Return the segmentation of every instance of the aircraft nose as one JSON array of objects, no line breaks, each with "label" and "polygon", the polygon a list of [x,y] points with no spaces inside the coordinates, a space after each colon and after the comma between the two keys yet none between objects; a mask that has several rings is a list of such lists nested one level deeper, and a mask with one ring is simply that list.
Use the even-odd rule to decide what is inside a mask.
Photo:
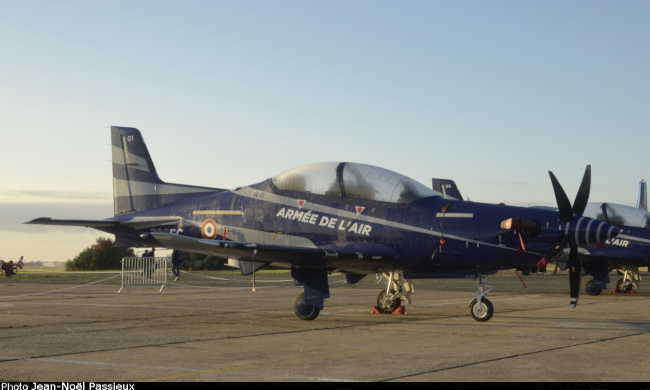
[{"label": "aircraft nose", "polygon": [[562,230],[576,246],[581,246],[602,243],[609,239],[616,237],[620,233],[620,229],[617,227],[608,223],[590,218],[581,216],[580,218],[560,226],[560,230]]}]

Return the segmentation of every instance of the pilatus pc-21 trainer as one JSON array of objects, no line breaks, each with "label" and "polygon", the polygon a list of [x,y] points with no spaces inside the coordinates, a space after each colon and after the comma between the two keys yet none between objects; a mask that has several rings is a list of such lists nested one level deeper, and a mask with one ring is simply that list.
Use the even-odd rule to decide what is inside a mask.
[{"label": "pilatus pc-21 trainer", "polygon": [[154,246],[239,260],[243,274],[250,274],[271,263],[289,268],[293,278],[305,287],[295,302],[295,313],[302,320],[315,320],[329,295],[328,273],[343,272],[348,283],[354,284],[369,274],[384,274],[389,285],[378,294],[377,306],[381,312],[392,312],[405,301],[410,303],[413,290],[410,279],[446,277],[477,278],[477,297],[470,302],[470,313],[477,321],[488,321],[495,311],[487,297],[487,276],[503,269],[532,267],[545,259],[552,259],[569,246],[570,287],[571,305],[577,304],[581,267],[577,247],[603,242],[617,236],[618,227],[582,215],[589,198],[590,170],[588,165],[577,196],[572,205],[556,178],[549,171],[559,210],[549,210],[478,203],[444,198],[441,194],[401,174],[371,165],[347,162],[328,162],[311,164],[292,169],[260,182],[230,190],[166,183],[160,179],[139,130],[125,127],[111,127],[114,192],[114,216],[103,220],[58,220],[38,217],[29,224],[84,226],[114,234],[118,245],[130,247]]}]

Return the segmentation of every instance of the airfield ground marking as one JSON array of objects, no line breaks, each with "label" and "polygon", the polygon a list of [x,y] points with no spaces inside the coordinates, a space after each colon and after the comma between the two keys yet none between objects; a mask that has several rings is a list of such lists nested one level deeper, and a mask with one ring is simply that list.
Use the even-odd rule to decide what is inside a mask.
[{"label": "airfield ground marking", "polygon": [[[41,295],[64,291],[91,285],[103,282],[121,276],[118,274],[105,279],[84,284],[77,285],[61,289],[42,292],[17,295],[4,295],[3,298],[13,298],[20,297]],[[252,282],[252,280],[230,279],[212,277],[189,273],[183,271],[183,273],[194,276],[222,281],[243,282]],[[200,289],[218,289],[224,287],[196,286],[178,283],[168,282],[168,285],[182,286],[184,287]],[[278,283],[295,282],[292,278],[291,280],[257,280],[257,282],[270,283]],[[329,283],[330,285],[344,282],[344,279],[339,281],[334,281]],[[288,287],[286,286],[270,286],[273,287]]]},{"label": "airfield ground marking", "polygon": [[[266,365],[258,364],[252,365],[231,367],[222,369],[208,370],[203,370],[181,367],[142,366],[135,366],[131,364],[87,361],[79,360],[70,360],[46,358],[22,358],[6,356],[0,356],[0,359],[7,360],[32,361],[39,362],[46,362],[64,364],[94,365],[98,366],[117,367],[122,367],[157,370],[172,371],[179,371],[190,372],[187,374],[182,374],[174,376],[168,376],[167,379],[182,377],[189,375],[198,375],[217,372],[259,367]],[[311,377],[287,377],[281,376],[280,378],[307,380],[343,382],[353,382],[354,380],[335,378]],[[142,381],[162,381],[167,380],[164,378],[156,378]],[[237,374],[240,375],[252,375],[250,374]]]},{"label": "airfield ground marking", "polygon": [[[252,280],[246,279],[233,279],[221,278],[210,276],[191,273],[184,271],[181,272],[184,274],[209,279],[222,281],[245,282],[251,282],[252,284]],[[268,283],[279,282],[277,283],[284,282],[294,282],[294,279],[289,279],[285,280],[257,280],[257,282],[264,282]]]},{"label": "airfield ground marking", "polygon": [[[457,305],[461,303],[465,303],[472,300],[470,300],[463,298],[456,298],[452,300],[451,299],[444,303],[427,304],[419,305],[415,305],[418,307],[427,307],[446,306]],[[533,298],[535,297],[519,297],[517,298],[510,298],[500,299],[502,298],[491,299],[495,302],[501,302],[519,300],[524,300]]]},{"label": "airfield ground marking", "polygon": [[70,360],[49,358],[29,357],[0,356],[0,359],[4,361],[32,361],[41,362],[62,363],[69,364],[92,365],[102,366],[125,367],[133,368],[133,367],[145,369],[167,370],[168,371],[172,370],[181,371],[197,371],[199,370],[182,367],[170,367],[148,366],[134,366],[133,364],[119,363],[103,362],[79,360]]},{"label": "airfield ground marking", "polygon": [[244,309],[230,309],[190,307],[184,306],[185,307],[171,306],[147,305],[139,305],[117,304],[93,304],[71,303],[51,302],[50,304],[54,305],[77,306],[85,306],[108,307],[123,307],[134,308],[151,309],[174,310],[182,309],[191,310],[198,310],[218,312],[232,312],[243,313],[254,312],[258,313],[263,312],[277,312],[277,310],[262,310],[258,309],[256,310],[252,309],[248,310]]},{"label": "airfield ground marking", "polygon": [[18,295],[10,295],[2,296],[2,298],[11,298],[29,296],[40,295],[69,290],[77,288],[91,285],[106,281],[114,278],[119,276],[121,275],[114,275],[114,276],[101,280],[79,285],[74,286],[57,290],[53,290],[44,292],[24,294]]},{"label": "airfield ground marking", "polygon": [[398,377],[384,379],[381,381],[393,381],[401,379],[410,378],[422,375],[430,374],[457,369],[466,368],[499,361],[505,361],[520,357],[541,354],[548,352],[556,351],[589,345],[604,342],[616,341],[625,338],[648,334],[650,332],[641,332],[637,333],[606,338],[596,340],[592,340],[575,344],[556,347],[522,353],[518,353],[485,360],[478,361],[427,371],[405,375]]},{"label": "airfield ground marking", "polygon": [[[162,378],[155,378],[150,381],[159,381],[167,379],[178,378],[220,372],[239,370],[256,367],[264,366],[267,364],[258,364],[254,365],[249,365],[228,367],[212,370],[199,370],[187,368],[156,367],[152,366],[142,366],[142,368],[153,369],[159,369],[184,371],[188,373]],[[115,366],[121,366],[124,364],[114,363],[96,362],[73,360],[75,361],[67,360],[40,358],[18,358],[21,360],[33,360],[48,361],[64,363]],[[380,347],[326,354],[311,357],[310,359],[315,359],[331,357],[376,350],[380,350],[388,348],[392,348],[395,346]],[[488,333],[476,336],[467,336],[470,337],[477,337],[502,334],[525,331],[527,330],[562,326],[562,324],[556,323],[532,327],[528,327],[510,331]],[[586,320],[588,322],[593,322],[623,318],[623,316],[613,316],[608,318],[601,318]],[[131,307],[133,305],[117,305],[95,304],[74,304],[77,306],[127,306]],[[161,308],[165,309],[168,307],[162,306],[138,306],[140,307]],[[329,378],[317,378],[320,380],[334,380],[338,381],[338,379]],[[297,359],[292,359],[280,363],[289,363]],[[650,315],[650,312],[646,313],[641,313],[642,316]],[[461,366],[446,368],[448,369],[461,368]],[[481,362],[471,363],[474,364],[480,364]],[[205,310],[216,310],[214,309],[202,309]],[[573,346],[580,346],[580,343]],[[574,325],[579,325],[576,321]],[[521,298],[512,298],[516,300]],[[608,341],[608,339],[599,341]],[[537,351],[537,353],[546,351]]]},{"label": "airfield ground marking", "polygon": [[[571,326],[572,327],[579,326],[583,323],[590,323],[592,324],[601,321],[606,321],[617,320],[625,317],[621,315],[612,316],[603,318],[583,319],[570,321],[549,323],[545,325],[541,325],[514,329],[480,334],[469,336],[465,336],[461,338],[473,338],[491,336],[528,331],[536,329],[540,329],[554,327],[562,328]],[[641,316],[650,316],[650,311],[645,313],[640,313]],[[612,324],[602,324],[602,326],[608,325]]]},{"label": "airfield ground marking", "polygon": [[[386,346],[347,351],[311,356],[303,356],[299,358],[288,359],[283,361],[277,361],[270,363],[263,363],[238,366],[226,367],[218,369],[200,371],[157,378],[153,378],[145,381],[151,382],[162,381],[168,381],[171,379],[185,378],[186,377],[206,374],[237,370],[244,369],[248,369],[260,367],[267,367],[271,364],[285,364],[297,361],[312,360],[352,354],[361,353],[399,347],[399,345],[389,345],[391,346]],[[340,380],[331,378],[331,380]]]}]

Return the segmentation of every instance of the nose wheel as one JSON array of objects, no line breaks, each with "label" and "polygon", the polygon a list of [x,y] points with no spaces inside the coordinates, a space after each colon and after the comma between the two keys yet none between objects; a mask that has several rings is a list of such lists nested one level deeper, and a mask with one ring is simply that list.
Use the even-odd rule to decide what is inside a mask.
[{"label": "nose wheel", "polygon": [[477,297],[470,302],[470,313],[475,321],[485,322],[492,318],[494,312],[494,308],[491,302],[486,297],[487,293],[492,290],[492,286],[487,284],[487,275],[483,275],[479,274],[477,280]]},{"label": "nose wheel", "polygon": [[474,298],[470,304],[470,312],[473,318],[477,321],[483,322],[488,321],[492,317],[494,313],[494,309],[492,303],[486,298],[482,298],[479,303],[478,298]]}]

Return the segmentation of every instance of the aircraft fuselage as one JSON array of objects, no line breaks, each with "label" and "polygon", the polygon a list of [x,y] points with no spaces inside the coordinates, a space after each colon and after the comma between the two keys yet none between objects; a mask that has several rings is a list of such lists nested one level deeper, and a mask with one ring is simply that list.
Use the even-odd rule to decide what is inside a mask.
[{"label": "aircraft fuselage", "polygon": [[[428,197],[409,204],[400,204],[300,193],[285,193],[275,189],[269,179],[258,184],[149,210],[117,216],[116,220],[133,218],[133,216],[162,217],[176,216],[181,218],[177,225],[157,226],[129,233],[128,239],[137,239],[145,233],[174,233],[209,240],[224,240],[307,247],[317,247],[332,250],[377,253],[395,258],[395,269],[425,271],[474,268],[482,273],[492,273],[499,269],[535,265],[552,247],[558,240],[559,221],[557,212],[517,207],[448,200],[441,197]],[[537,221],[543,228],[543,233],[533,238],[524,234],[521,240],[517,231],[501,229],[500,223],[513,216]],[[355,269],[357,273],[377,272],[380,265]],[[526,250],[521,249],[523,239]]]}]

